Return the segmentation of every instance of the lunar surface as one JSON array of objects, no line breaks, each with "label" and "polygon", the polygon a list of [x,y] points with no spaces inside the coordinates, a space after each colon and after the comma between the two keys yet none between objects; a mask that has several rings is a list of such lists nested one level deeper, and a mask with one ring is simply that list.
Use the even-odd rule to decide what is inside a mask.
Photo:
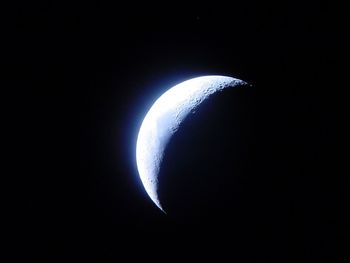
[{"label": "lunar surface", "polygon": [[195,112],[196,108],[213,94],[221,91],[225,89],[245,85],[244,81],[235,78],[224,76],[204,76],[191,79],[183,82],[171,88],[158,98],[148,112],[145,117],[140,128],[137,140],[136,151],[136,159],[139,175],[146,191],[154,203],[164,212],[158,196],[158,177],[164,154],[165,149],[171,138],[181,126],[181,124],[186,117]]}]

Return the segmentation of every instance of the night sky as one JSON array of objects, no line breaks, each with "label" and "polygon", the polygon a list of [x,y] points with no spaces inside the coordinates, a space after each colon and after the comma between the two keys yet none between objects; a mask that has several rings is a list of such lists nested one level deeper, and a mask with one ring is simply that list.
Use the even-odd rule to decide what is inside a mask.
[{"label": "night sky", "polygon": [[[147,4],[85,1],[64,3],[15,3],[8,14],[10,50],[3,63],[13,72],[9,75],[16,98],[15,110],[19,117],[14,134],[21,145],[15,149],[16,170],[24,179],[23,197],[20,204],[24,211],[16,221],[20,233],[17,253],[36,262],[64,262],[68,260],[106,262],[190,260],[220,262],[225,259],[240,262],[299,262],[302,258],[309,262],[341,262],[349,240],[349,178],[341,164],[346,160],[344,134],[348,116],[345,110],[345,68],[342,64],[348,44],[345,37],[345,13],[343,5],[317,2],[273,4],[247,0],[227,4],[215,2]],[[174,85],[193,77],[216,74],[235,77],[251,83],[252,87],[229,92],[214,98],[200,109],[192,119],[186,121],[178,135],[169,146],[162,173],[173,179],[165,180],[161,195],[167,200],[173,214],[165,215],[152,203],[143,188],[136,169],[135,149],[138,130],[148,109],[161,94]]]}]

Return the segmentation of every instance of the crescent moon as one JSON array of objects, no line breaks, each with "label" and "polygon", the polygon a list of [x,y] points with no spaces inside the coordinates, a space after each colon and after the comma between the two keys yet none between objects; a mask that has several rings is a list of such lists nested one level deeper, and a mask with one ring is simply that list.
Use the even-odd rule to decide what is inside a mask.
[{"label": "crescent moon", "polygon": [[179,128],[184,119],[189,115],[194,112],[199,105],[213,94],[227,88],[240,86],[248,84],[245,82],[235,78],[224,76],[217,76],[204,76],[191,79],[183,82],[171,88],[158,98],[147,113],[141,125],[138,135],[136,146],[136,162],[140,178],[147,193],[153,202],[164,212],[158,196],[158,177],[165,149],[169,141]]}]

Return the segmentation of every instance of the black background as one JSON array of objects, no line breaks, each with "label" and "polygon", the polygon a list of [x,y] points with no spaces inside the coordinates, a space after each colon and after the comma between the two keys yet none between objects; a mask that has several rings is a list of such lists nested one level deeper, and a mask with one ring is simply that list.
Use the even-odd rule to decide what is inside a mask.
[{"label": "black background", "polygon": [[[15,135],[19,144],[15,151],[18,172],[25,177],[21,206],[25,211],[16,222],[20,227],[19,246],[16,253],[45,262],[70,260],[115,261],[123,258],[156,261],[189,259],[221,261],[225,258],[242,262],[278,262],[306,260],[310,262],[340,262],[347,247],[349,214],[349,179],[341,164],[346,155],[342,151],[345,141],[340,138],[348,118],[345,109],[345,67],[342,63],[347,45],[345,34],[345,12],[343,3],[322,3],[317,1],[270,4],[263,1],[243,1],[196,3],[169,2],[150,4],[83,1],[67,3],[17,3],[11,7],[7,21],[11,32],[7,68],[13,69],[9,79],[17,97],[14,111],[19,114]],[[164,215],[149,199],[139,180],[135,160],[136,137],[143,117],[156,98],[173,85],[190,78],[209,74],[227,75],[245,80],[254,86],[216,99],[196,114],[170,146],[164,173],[189,175],[191,188],[180,193],[177,199],[170,182],[165,182],[164,190],[175,214]],[[178,187],[182,187],[187,178],[179,177]],[[208,162],[208,155],[215,161]],[[192,187],[202,180],[198,187]]]}]

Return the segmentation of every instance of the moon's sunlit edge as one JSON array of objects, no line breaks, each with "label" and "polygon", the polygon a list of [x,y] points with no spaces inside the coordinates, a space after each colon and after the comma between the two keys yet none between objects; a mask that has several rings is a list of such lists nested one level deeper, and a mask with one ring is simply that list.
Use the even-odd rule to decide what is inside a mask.
[{"label": "moon's sunlit edge", "polygon": [[[169,89],[160,96],[151,107],[147,113],[141,125],[138,135],[136,145],[136,163],[140,178],[147,193],[151,199],[161,211],[165,212],[160,203],[157,192],[158,182],[158,175],[163,156],[163,153],[169,140],[179,127],[184,118],[193,110],[212,94],[227,87],[232,87],[247,84],[243,81],[235,78],[217,75],[212,75],[193,78],[176,85]],[[166,122],[166,125],[161,125],[161,121]]]}]

